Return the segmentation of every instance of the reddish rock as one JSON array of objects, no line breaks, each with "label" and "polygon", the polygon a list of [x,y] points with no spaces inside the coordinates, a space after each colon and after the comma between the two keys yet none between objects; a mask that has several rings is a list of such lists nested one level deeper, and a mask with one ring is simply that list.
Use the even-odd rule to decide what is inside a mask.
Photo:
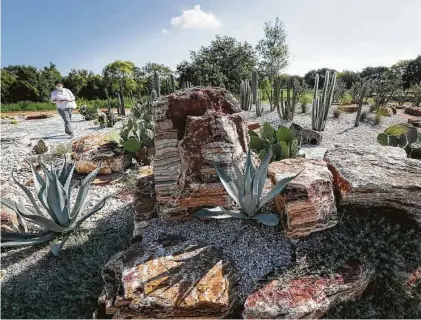
[{"label": "reddish rock", "polygon": [[410,296],[415,298],[416,297],[421,298],[421,268],[416,268],[410,273],[406,279],[404,286],[406,291]]},{"label": "reddish rock", "polygon": [[421,117],[421,107],[412,106],[409,106],[405,107],[405,113],[408,114],[416,116]]},{"label": "reddish rock", "polygon": [[412,220],[421,226],[421,168],[420,161],[415,159],[409,159],[404,149],[395,147],[373,146],[337,145],[326,153],[325,159],[334,177],[334,184],[339,196],[339,204],[346,210],[364,213],[368,211],[394,217],[399,220]]},{"label": "reddish rock", "polygon": [[256,130],[260,128],[261,126],[259,122],[248,122],[247,125],[248,130]]},{"label": "reddish rock", "polygon": [[340,108],[343,112],[352,113],[357,112],[358,110],[358,105],[352,104],[354,105],[350,105],[340,106]]},{"label": "reddish rock", "polygon": [[292,180],[275,199],[276,205],[279,212],[285,212],[287,219],[287,235],[293,238],[298,238],[306,236],[314,232],[333,227],[337,224],[337,212],[333,190],[332,175],[327,166],[326,161],[315,159],[296,158],[298,159],[287,159],[271,163],[269,167],[268,173],[274,185],[284,178],[301,172],[299,176]]},{"label": "reddish rock", "polygon": [[190,218],[194,212],[203,207],[228,206],[231,202],[216,174],[213,161],[217,162],[222,166],[226,166],[228,171],[232,171],[231,165],[233,160],[239,164],[245,158],[248,142],[247,128],[242,111],[238,103],[230,93],[224,89],[218,88],[193,88],[177,92],[161,98],[154,103],[157,118],[155,132],[155,146],[156,150],[154,164],[155,187],[159,209],[158,214],[165,219],[183,220]]},{"label": "reddish rock", "polygon": [[318,274],[313,274],[294,277],[289,277],[285,276],[272,281],[262,288],[249,296],[245,302],[243,316],[246,319],[309,319],[320,318],[327,313],[329,309],[343,302],[350,301],[358,298],[366,288],[373,274],[372,270],[358,260],[355,260],[348,263],[345,267],[329,276],[322,276]]},{"label": "reddish rock", "polygon": [[100,162],[101,164],[101,168],[98,174],[110,174],[114,172],[121,172],[131,164],[131,161],[122,149],[118,147],[116,143],[109,140],[108,136],[100,135],[89,135],[73,142],[72,147],[72,157],[75,161],[75,170],[79,173],[84,174],[88,174],[97,168]]},{"label": "reddish rock", "polygon": [[25,220],[19,218],[16,212],[2,204],[1,209],[1,231],[14,232],[22,232],[26,230],[27,226]]},{"label": "reddish rock", "polygon": [[46,119],[54,117],[54,115],[45,113],[41,114],[37,114],[27,115],[25,119],[28,120],[33,120]]},{"label": "reddish rock", "polygon": [[408,123],[411,124],[416,127],[421,128],[421,118],[417,117],[409,117],[408,119]]},{"label": "reddish rock", "polygon": [[228,314],[236,300],[236,277],[233,268],[228,260],[214,247],[205,247],[183,243],[181,239],[174,237],[159,240],[155,243],[136,243],[126,251],[117,253],[105,266],[101,273],[104,281],[104,288],[99,300],[99,308],[97,312],[97,317],[102,319],[111,316],[116,319],[165,318],[221,318]]}]

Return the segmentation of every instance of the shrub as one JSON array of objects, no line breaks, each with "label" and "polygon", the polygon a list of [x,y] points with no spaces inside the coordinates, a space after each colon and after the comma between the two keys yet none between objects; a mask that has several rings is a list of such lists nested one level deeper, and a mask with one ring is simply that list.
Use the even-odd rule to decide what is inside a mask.
[{"label": "shrub", "polygon": [[15,120],[11,120],[10,123],[11,124],[18,124],[19,122],[18,121],[14,119]]},{"label": "shrub", "polygon": [[307,105],[311,103],[312,102],[312,98],[310,94],[305,93],[305,94],[302,95],[300,99],[300,102],[302,113],[306,113],[307,111]]},{"label": "shrub", "polygon": [[362,114],[360,115],[360,119],[358,119],[362,122],[364,122],[366,120],[367,116],[367,111],[366,111],[362,112]]},{"label": "shrub", "polygon": [[348,105],[352,103],[352,96],[348,94],[345,94],[340,98],[339,103],[341,105]]},{"label": "shrub", "polygon": [[376,112],[374,120],[374,124],[378,125],[379,124],[380,124],[382,120],[382,116],[381,112]]}]

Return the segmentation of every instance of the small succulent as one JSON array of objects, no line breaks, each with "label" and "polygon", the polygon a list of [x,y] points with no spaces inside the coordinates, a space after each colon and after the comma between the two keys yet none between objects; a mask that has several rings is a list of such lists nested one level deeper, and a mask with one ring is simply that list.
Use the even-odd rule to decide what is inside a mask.
[{"label": "small succulent", "polygon": [[31,162],[30,164],[38,200],[45,209],[46,213],[42,211],[35,198],[27,187],[17,181],[12,171],[12,177],[15,182],[24,192],[30,200],[32,207],[26,206],[5,198],[0,198],[1,203],[6,206],[15,211],[21,220],[26,220],[43,228],[45,232],[35,234],[31,233],[9,232],[1,232],[1,246],[5,247],[28,246],[46,242],[56,238],[61,237],[61,242],[52,245],[51,250],[54,255],[58,255],[60,249],[73,231],[77,228],[88,218],[104,207],[106,199],[113,195],[106,196],[84,214],[83,213],[88,203],[87,196],[88,189],[99,170],[100,166],[87,176],[81,183],[75,202],[71,205],[70,200],[71,186],[70,184],[75,166],[73,165],[70,169],[65,159],[64,165],[61,170],[48,169],[41,161],[39,161],[45,176],[44,180],[36,170]]},{"label": "small succulent", "polygon": [[235,185],[226,172],[224,172],[215,162],[214,165],[218,175],[225,189],[231,198],[240,206],[241,210],[227,210],[222,207],[218,207],[210,209],[202,209],[196,212],[194,216],[205,218],[212,218],[216,219],[231,218],[250,219],[257,220],[263,224],[269,226],[276,226],[279,222],[279,218],[277,214],[271,213],[259,213],[263,206],[277,196],[291,180],[293,180],[297,175],[285,178],[278,182],[268,194],[263,199],[261,197],[267,177],[269,164],[272,157],[272,151],[270,148],[268,153],[261,163],[257,171],[253,166],[251,159],[251,150],[248,151],[244,175],[242,174],[237,165],[233,162],[233,166],[235,170],[237,178],[237,182]]},{"label": "small succulent", "polygon": [[300,149],[301,144],[294,135],[292,130],[284,126],[278,126],[277,131],[267,122],[265,122],[260,132],[260,136],[253,131],[249,131],[250,141],[250,148],[258,154],[260,159],[264,159],[270,149],[272,152],[271,162],[289,158],[296,158]]}]

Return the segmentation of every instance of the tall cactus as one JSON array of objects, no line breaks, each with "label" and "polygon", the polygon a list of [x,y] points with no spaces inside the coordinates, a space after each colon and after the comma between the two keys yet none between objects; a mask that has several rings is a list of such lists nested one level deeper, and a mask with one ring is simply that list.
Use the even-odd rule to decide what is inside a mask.
[{"label": "tall cactus", "polygon": [[221,81],[219,87],[225,89],[226,88],[224,83]]},{"label": "tall cactus", "polygon": [[107,101],[108,110],[110,113],[111,108],[112,110],[112,106],[109,96],[108,91],[105,87],[105,93]]},{"label": "tall cactus", "polygon": [[152,102],[153,101],[157,98],[157,92],[154,90],[152,90],[151,93],[151,98],[150,96]]},{"label": "tall cactus", "polygon": [[331,72],[327,71],[325,76],[323,89],[321,97],[318,94],[318,90],[319,76],[317,73],[315,79],[315,84],[313,97],[312,116],[312,129],[318,131],[324,131],[325,127],[329,110],[332,104],[334,88],[336,83],[336,73],[335,71],[330,79],[330,73]]},{"label": "tall cactus", "polygon": [[126,115],[125,110],[124,92],[123,86],[121,85],[120,84],[121,97],[120,95],[121,99],[121,115],[124,116]]},{"label": "tall cactus", "polygon": [[262,95],[261,90],[258,90],[257,93],[256,101],[255,105],[256,113],[256,117],[259,117],[263,115],[264,109],[262,105],[261,106]]},{"label": "tall cactus", "polygon": [[280,106],[280,92],[281,88],[280,83],[280,79],[275,79],[273,85],[273,94],[271,91],[271,95],[273,100],[273,108],[271,105],[271,110],[272,112],[275,108],[278,110]]},{"label": "tall cactus", "polygon": [[294,83],[292,78],[287,79],[287,85],[286,92],[287,96],[284,102],[283,95],[283,91],[281,88],[281,103],[279,107],[279,102],[276,106],[278,114],[281,118],[285,120],[292,121],[294,117],[295,113],[295,108],[298,101],[298,97],[297,90]]},{"label": "tall cactus", "polygon": [[176,85],[175,78],[173,74],[171,74],[170,79],[171,91],[173,94],[176,90]]},{"label": "tall cactus", "polygon": [[252,73],[252,92],[253,98],[252,103],[255,104],[257,103],[258,87],[258,74],[256,70],[255,69]]},{"label": "tall cactus", "polygon": [[153,83],[153,89],[156,91],[158,98],[161,94],[161,87],[160,76],[158,72],[156,71],[154,72]]},{"label": "tall cactus", "polygon": [[243,81],[241,81],[240,90],[240,101],[241,109],[246,111],[250,110],[251,102],[251,90],[248,79]]}]

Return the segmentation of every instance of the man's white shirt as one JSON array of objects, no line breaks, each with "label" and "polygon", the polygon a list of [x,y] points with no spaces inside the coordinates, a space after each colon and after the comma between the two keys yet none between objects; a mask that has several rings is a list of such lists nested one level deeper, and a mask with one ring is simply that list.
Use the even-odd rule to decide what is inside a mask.
[{"label": "man's white shirt", "polygon": [[[73,94],[69,89],[63,88],[60,90],[54,90],[51,95],[51,102],[53,102],[53,100],[63,100],[67,99],[74,100],[75,98]],[[75,109],[77,104],[73,101],[65,101],[63,102],[57,102],[55,103],[58,109],[64,110],[65,109],[70,108]]]}]

